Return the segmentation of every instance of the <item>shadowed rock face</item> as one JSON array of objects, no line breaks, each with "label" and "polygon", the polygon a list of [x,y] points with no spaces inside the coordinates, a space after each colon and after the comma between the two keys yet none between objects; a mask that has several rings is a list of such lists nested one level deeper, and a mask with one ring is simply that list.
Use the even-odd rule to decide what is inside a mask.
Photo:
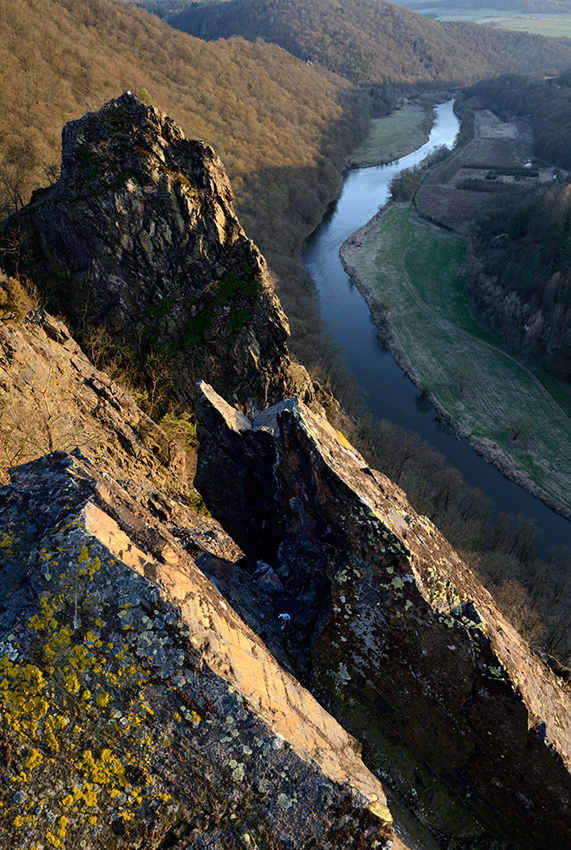
[{"label": "shadowed rock face", "polygon": [[49,306],[66,315],[75,332],[83,333],[88,326],[105,324],[113,336],[140,354],[162,358],[180,402],[192,401],[196,378],[205,377],[238,407],[255,412],[293,392],[311,393],[306,371],[291,364],[287,348],[288,322],[274,293],[263,257],[244,233],[233,210],[231,187],[219,158],[207,144],[186,139],[180,127],[167,116],[128,93],[70,124],[63,129],[61,177],[53,187],[35,192],[30,204],[10,220],[6,228],[12,242],[20,242],[19,262],[48,296]]},{"label": "shadowed rock face", "polygon": [[12,484],[0,490],[0,742],[0,847],[137,848],[296,850],[302,848],[386,848],[391,822],[382,786],[359,759],[359,746],[294,678],[282,670],[261,642],[226,603],[170,533],[108,476],[101,476],[87,459],[58,452],[12,470]]},{"label": "shadowed rock face", "polygon": [[567,691],[498,612],[492,599],[429,520],[416,514],[400,489],[368,465],[346,440],[296,399],[281,403],[250,421],[235,412],[207,386],[201,385],[197,401],[200,445],[197,484],[210,508],[253,562],[263,557],[283,587],[273,595],[278,610],[289,604],[290,619],[268,636],[274,650],[303,672],[324,705],[363,743],[369,765],[402,795],[423,822],[429,825],[441,847],[477,848],[495,846],[532,850],[544,847],[566,850],[571,844],[571,701]]}]

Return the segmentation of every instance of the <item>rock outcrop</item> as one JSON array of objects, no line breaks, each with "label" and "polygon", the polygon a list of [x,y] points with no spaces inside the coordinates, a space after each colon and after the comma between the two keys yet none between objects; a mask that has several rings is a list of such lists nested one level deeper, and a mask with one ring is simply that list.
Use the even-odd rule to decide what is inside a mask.
[{"label": "rock outcrop", "polygon": [[[65,324],[42,310],[30,312],[21,325],[0,324],[0,470],[56,449],[80,448],[96,458],[100,469],[118,476],[138,478],[166,489],[166,473],[169,463],[176,461],[175,450],[162,429],[140,410],[131,394],[122,389],[103,372],[95,368],[73,338]],[[183,475],[178,484],[181,492],[188,492],[188,486]]]},{"label": "rock outcrop", "polygon": [[275,295],[263,256],[242,230],[233,209],[231,187],[220,160],[206,143],[187,140],[179,126],[164,114],[128,93],[65,127],[63,131],[61,176],[54,186],[35,192],[29,205],[10,219],[4,229],[4,243],[13,246],[5,253],[7,264],[16,252],[19,271],[24,269],[48,298],[48,309],[65,315],[76,335],[104,324],[113,338],[142,357],[157,357],[169,374],[173,394],[185,405],[193,400],[195,380],[205,378],[241,409],[255,412],[291,393],[311,397],[311,386],[304,369],[291,363],[286,344],[289,333],[288,322]]},{"label": "rock outcrop", "polygon": [[343,437],[296,399],[278,404],[251,421],[230,408],[209,386],[201,385],[197,403],[200,445],[197,484],[207,504],[250,559],[250,572],[263,568],[276,581],[266,594],[281,614],[283,628],[264,627],[275,654],[302,671],[311,690],[363,744],[369,766],[404,798],[421,822],[428,825],[442,848],[508,847],[517,850],[565,850],[571,845],[571,700],[567,688],[531,651],[496,608],[492,599],[429,520],[413,511],[401,490],[368,464]]},{"label": "rock outcrop", "polygon": [[286,323],[259,252],[244,235],[232,210],[230,186],[214,153],[200,142],[189,142],[171,119],[127,94],[64,128],[62,176],[6,224],[3,247],[66,312],[78,333],[90,322],[105,324],[114,343],[169,369],[172,390],[182,406],[195,401],[200,445],[196,483],[213,516],[192,509],[193,454],[139,410],[134,398],[91,364],[62,322],[38,310],[17,327],[0,323],[0,468],[49,452],[11,470],[11,484],[0,491],[0,847],[168,850],[340,848],[411,850],[567,850],[571,843],[571,699],[567,687],[534,654],[495,607],[492,599],[429,520],[415,513],[401,490],[367,464],[346,439],[299,399],[313,399],[308,375],[288,359]]},{"label": "rock outcrop", "polygon": [[169,531],[108,476],[102,476],[81,453],[55,452],[11,471],[12,484],[0,490],[0,739],[0,847],[175,848],[379,848],[387,846],[391,819],[381,785],[360,760],[358,745],[298,682],[280,668],[262,643],[225,602]]}]

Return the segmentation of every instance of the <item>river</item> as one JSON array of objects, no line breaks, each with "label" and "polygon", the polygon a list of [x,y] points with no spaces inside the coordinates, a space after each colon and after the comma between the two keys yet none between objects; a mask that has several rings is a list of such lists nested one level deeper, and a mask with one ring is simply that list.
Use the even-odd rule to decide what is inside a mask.
[{"label": "river", "polygon": [[452,149],[459,127],[458,121],[453,111],[453,101],[437,106],[435,121],[428,142],[413,153],[389,165],[346,171],[342,193],[308,241],[304,264],[315,281],[324,317],[343,351],[347,364],[365,392],[367,402],[373,414],[415,431],[445,456],[449,463],[460,471],[469,484],[477,486],[496,502],[498,510],[529,516],[543,530],[545,546],[564,544],[571,546],[571,523],[553,511],[522,488],[509,480],[474,451],[468,442],[457,438],[447,426],[439,422],[433,408],[429,406],[380,341],[368,307],[344,270],[339,257],[339,249],[346,239],[375,215],[389,198],[389,185],[394,176],[404,168],[414,166],[436,147],[444,144]]}]

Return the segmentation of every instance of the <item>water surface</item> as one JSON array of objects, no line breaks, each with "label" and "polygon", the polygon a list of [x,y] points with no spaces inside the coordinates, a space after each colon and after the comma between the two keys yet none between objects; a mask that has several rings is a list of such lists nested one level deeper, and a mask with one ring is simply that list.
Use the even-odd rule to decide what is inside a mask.
[{"label": "water surface", "polygon": [[467,441],[458,439],[447,426],[439,422],[433,408],[427,404],[380,341],[369,310],[364,300],[343,269],[338,251],[346,239],[375,215],[389,198],[389,185],[394,176],[403,169],[416,165],[438,146],[444,144],[452,148],[460,125],[453,111],[453,101],[438,106],[435,121],[428,142],[413,153],[389,165],[346,171],[342,193],[308,241],[305,264],[316,284],[323,314],[342,349],[347,363],[365,392],[368,404],[373,414],[417,432],[463,474],[468,483],[479,487],[496,502],[498,511],[521,513],[533,518],[543,531],[546,545],[571,544],[571,524],[522,488],[507,479],[474,451]]}]

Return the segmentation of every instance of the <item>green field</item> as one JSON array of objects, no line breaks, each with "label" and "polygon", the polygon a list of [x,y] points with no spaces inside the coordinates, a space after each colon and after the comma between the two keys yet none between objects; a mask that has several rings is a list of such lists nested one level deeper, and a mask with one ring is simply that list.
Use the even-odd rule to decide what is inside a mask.
[{"label": "green field", "polygon": [[522,15],[521,17],[501,17],[483,21],[493,26],[501,27],[526,33],[558,38],[564,37],[567,38],[571,37],[571,15],[554,17],[546,17],[542,18]]},{"label": "green field", "polygon": [[445,9],[436,5],[432,7],[421,8],[424,15],[429,11],[441,21],[469,21],[528,33],[558,38],[571,37],[571,14],[549,14],[517,12],[511,13],[509,11],[493,9],[476,9],[472,10],[460,9]]},{"label": "green field", "polygon": [[408,206],[389,209],[376,225],[361,236],[362,247],[351,261],[356,277],[365,282],[388,313],[388,321],[409,361],[420,386],[432,394],[440,406],[466,431],[484,441],[491,450],[503,453],[513,471],[525,476],[560,504],[571,510],[571,396],[560,383],[546,375],[543,382],[500,345],[495,337],[481,328],[470,312],[464,292],[462,269],[465,246],[462,240],[416,219]]},{"label": "green field", "polygon": [[424,127],[426,113],[420,106],[410,106],[394,112],[385,118],[372,120],[369,136],[361,146],[353,152],[347,164],[351,166],[365,167],[385,164],[408,154],[417,149],[422,143],[426,134]]}]

